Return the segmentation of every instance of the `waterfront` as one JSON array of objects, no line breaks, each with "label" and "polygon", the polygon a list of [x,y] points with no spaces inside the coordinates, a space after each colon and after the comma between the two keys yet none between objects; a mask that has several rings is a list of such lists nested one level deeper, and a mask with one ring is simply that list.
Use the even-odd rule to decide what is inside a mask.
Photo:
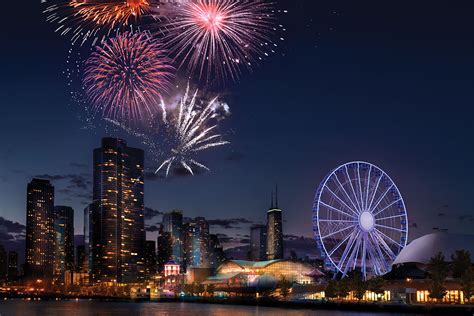
[{"label": "waterfront", "polygon": [[131,302],[104,302],[83,300],[75,301],[36,301],[11,300],[0,302],[0,315],[3,316],[54,316],[58,315],[67,316],[111,315],[115,316],[130,315],[171,315],[175,316],[194,315],[209,315],[214,316],[232,314],[232,316],[241,316],[254,315],[265,316],[270,315],[303,316],[315,315],[320,316],[348,316],[352,315],[363,316],[394,315],[405,315],[407,314],[395,313],[391,314],[387,313],[357,312],[344,311],[308,310],[303,309],[295,310],[269,307],[253,306],[238,306],[211,304],[171,303]]}]

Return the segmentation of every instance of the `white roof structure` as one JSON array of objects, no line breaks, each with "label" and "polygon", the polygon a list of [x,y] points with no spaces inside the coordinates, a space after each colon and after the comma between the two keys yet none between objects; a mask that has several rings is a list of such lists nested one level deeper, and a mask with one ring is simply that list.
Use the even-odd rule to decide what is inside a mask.
[{"label": "white roof structure", "polygon": [[432,233],[421,237],[414,240],[410,243],[402,250],[393,263],[394,265],[406,263],[415,263],[428,264],[431,258],[439,252],[442,252],[447,262],[451,261],[451,255],[457,250],[465,250],[470,252],[472,258],[474,259],[474,235],[453,234],[445,233]]}]

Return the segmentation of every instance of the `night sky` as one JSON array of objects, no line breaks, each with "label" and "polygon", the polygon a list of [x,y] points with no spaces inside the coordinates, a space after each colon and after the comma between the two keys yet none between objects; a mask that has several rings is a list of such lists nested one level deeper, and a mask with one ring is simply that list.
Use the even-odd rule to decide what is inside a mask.
[{"label": "night sky", "polygon": [[[278,181],[280,206],[284,211],[284,230],[286,234],[311,237],[312,233],[312,202],[316,188],[327,173],[342,163],[355,160],[369,161],[379,166],[393,178],[404,197],[410,221],[409,240],[437,229],[457,233],[470,233],[474,224],[474,123],[474,4],[470,1],[353,1],[278,0],[279,6],[289,11],[281,19],[287,30],[277,53],[235,83],[230,83],[219,93],[230,106],[232,114],[222,125],[226,137],[232,144],[205,155],[212,172],[195,176],[177,176],[167,179],[148,177],[145,183],[145,205],[150,208],[147,225],[151,226],[161,221],[158,212],[181,208],[188,217],[203,216],[214,221],[210,231],[245,239],[250,223],[264,222],[272,188]],[[24,224],[26,215],[26,185],[34,175],[51,179],[56,188],[56,204],[72,205],[76,212],[76,234],[82,233],[82,210],[91,198],[92,149],[99,146],[102,136],[124,136],[107,133],[102,129],[86,129],[71,101],[64,74],[69,40],[57,34],[41,13],[43,6],[33,1],[4,3],[1,31],[0,124],[1,145],[0,158],[0,217]],[[131,146],[142,147],[136,139],[124,137]],[[149,171],[156,164],[148,163]]]}]

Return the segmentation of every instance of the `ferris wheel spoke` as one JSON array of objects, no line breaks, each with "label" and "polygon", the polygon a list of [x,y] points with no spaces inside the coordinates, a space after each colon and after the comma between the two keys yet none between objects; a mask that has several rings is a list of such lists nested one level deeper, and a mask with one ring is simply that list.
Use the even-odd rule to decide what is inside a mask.
[{"label": "ferris wheel spoke", "polygon": [[347,256],[349,253],[355,241],[355,240],[360,233],[360,231],[355,230],[351,233],[351,237],[344,250],[343,254],[339,263],[338,269],[342,272],[342,267],[344,266],[344,262],[346,261]]},{"label": "ferris wheel spoke", "polygon": [[395,253],[392,250],[387,244],[383,238],[380,235],[376,229],[374,232],[374,234],[380,243],[382,244],[383,248],[385,251],[389,256],[393,261],[396,257]]},{"label": "ferris wheel spoke", "polygon": [[350,238],[352,234],[349,234],[349,235],[336,245],[336,247],[334,247],[328,255],[331,256],[332,256],[337,249],[342,245]]},{"label": "ferris wheel spoke", "polygon": [[375,218],[376,221],[380,221],[389,219],[401,217],[405,217],[405,214],[400,214],[398,215],[390,216],[382,218]]},{"label": "ferris wheel spoke", "polygon": [[362,208],[359,201],[353,185],[352,184],[352,179],[350,177],[347,166],[346,164],[345,168],[345,172],[347,176],[348,182],[351,188],[353,194],[358,206],[358,210],[360,214],[362,212]]},{"label": "ferris wheel spoke", "polygon": [[349,270],[350,266],[352,266],[354,262],[354,256],[356,253],[357,248],[360,242],[360,238],[358,238],[360,232],[358,232],[355,243],[355,247],[350,251],[351,255],[350,255],[348,260],[347,261],[346,266],[344,270],[343,275],[347,275],[347,273]]},{"label": "ferris wheel spoke", "polygon": [[359,252],[359,251],[362,241],[361,237],[360,239],[359,237],[358,242],[356,246],[356,252],[357,250],[354,260],[353,265],[353,269],[355,269],[357,264],[357,260]]},{"label": "ferris wheel spoke", "polygon": [[345,194],[347,198],[351,203],[356,211],[359,212],[359,211],[353,200],[351,198],[342,184],[339,179],[336,173],[334,173],[336,179],[339,186],[343,191]]},{"label": "ferris wheel spoke", "polygon": [[[374,217],[378,215],[386,210],[395,204],[401,201],[403,199],[399,198],[401,199],[398,199],[394,201],[388,205],[383,208],[373,215]],[[374,210],[375,212],[375,209]]]},{"label": "ferris wheel spoke", "polygon": [[390,237],[385,234],[381,231],[377,229],[376,230],[380,235],[383,239],[384,238],[389,241],[397,245],[401,248],[403,248],[403,246],[399,243],[394,240]]},{"label": "ferris wheel spoke", "polygon": [[378,201],[374,207],[369,210],[372,212],[376,209],[381,202],[393,187],[394,186],[393,182],[391,185],[378,200]]},{"label": "ferris wheel spoke", "polygon": [[353,226],[348,226],[335,232],[333,232],[329,234],[322,237],[320,238],[323,239],[324,239],[332,236],[342,232],[350,228],[353,228],[357,226],[355,225],[351,225]]},{"label": "ferris wheel spoke", "polygon": [[372,209],[371,208],[376,195],[379,188],[380,182],[383,176],[383,172],[380,177],[378,179],[377,183],[375,187],[375,190],[373,192],[370,203],[368,207],[368,210]]},{"label": "ferris wheel spoke", "polygon": [[354,215],[358,216],[358,214],[350,207],[333,191],[326,185],[325,184],[326,189],[343,205],[352,212],[354,213]]},{"label": "ferris wheel spoke", "polygon": [[355,216],[345,212],[339,209],[327,204],[322,201],[320,201],[321,204],[326,207],[334,211],[338,212],[347,216],[354,219],[356,218]]},{"label": "ferris wheel spoke", "polygon": [[365,277],[366,273],[366,268],[367,250],[367,244],[366,237],[364,234],[363,239],[362,246],[361,263],[361,269]]},{"label": "ferris wheel spoke", "polygon": [[406,233],[406,230],[400,229],[393,227],[388,226],[379,224],[375,224],[375,226],[379,227],[383,227],[383,228],[396,231],[404,233]]},{"label": "ferris wheel spoke", "polygon": [[383,263],[385,269],[388,269],[387,264],[386,256],[385,256],[380,247],[380,243],[378,242],[377,241],[372,234],[370,234],[376,249],[379,256],[379,258],[378,256],[380,262]]},{"label": "ferris wheel spoke", "polygon": [[359,186],[360,199],[361,205],[361,210],[364,211],[365,209],[364,200],[362,190],[362,186],[360,172],[360,164],[358,164],[357,171],[358,182]]},{"label": "ferris wheel spoke", "polygon": [[327,222],[344,223],[358,223],[358,221],[354,220],[341,220],[337,219],[339,220],[327,219],[319,219],[319,222]]},{"label": "ferris wheel spoke", "polygon": [[369,209],[368,208],[370,185],[370,179],[372,168],[372,167],[370,164],[369,171],[367,174],[367,178],[366,183],[367,183],[365,193],[366,193],[365,202],[365,210]]},{"label": "ferris wheel spoke", "polygon": [[368,253],[373,266],[375,267],[376,273],[376,274],[380,274],[382,264],[380,262],[377,258],[376,254],[374,253],[374,249],[375,247],[372,242],[370,238],[367,238],[368,242],[370,246],[368,248]]}]

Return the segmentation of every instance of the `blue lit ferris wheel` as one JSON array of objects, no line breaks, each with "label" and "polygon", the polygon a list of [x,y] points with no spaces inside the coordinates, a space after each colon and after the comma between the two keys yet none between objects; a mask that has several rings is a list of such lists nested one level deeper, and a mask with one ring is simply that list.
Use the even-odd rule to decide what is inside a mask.
[{"label": "blue lit ferris wheel", "polygon": [[344,277],[351,270],[359,269],[365,278],[375,275],[382,275],[390,271],[393,262],[402,249],[406,246],[408,233],[407,213],[403,199],[397,187],[390,177],[378,167],[370,163],[357,161],[344,164],[330,172],[324,179],[318,189],[314,200],[313,211],[313,229],[317,244],[327,264],[336,272],[340,272]]}]

